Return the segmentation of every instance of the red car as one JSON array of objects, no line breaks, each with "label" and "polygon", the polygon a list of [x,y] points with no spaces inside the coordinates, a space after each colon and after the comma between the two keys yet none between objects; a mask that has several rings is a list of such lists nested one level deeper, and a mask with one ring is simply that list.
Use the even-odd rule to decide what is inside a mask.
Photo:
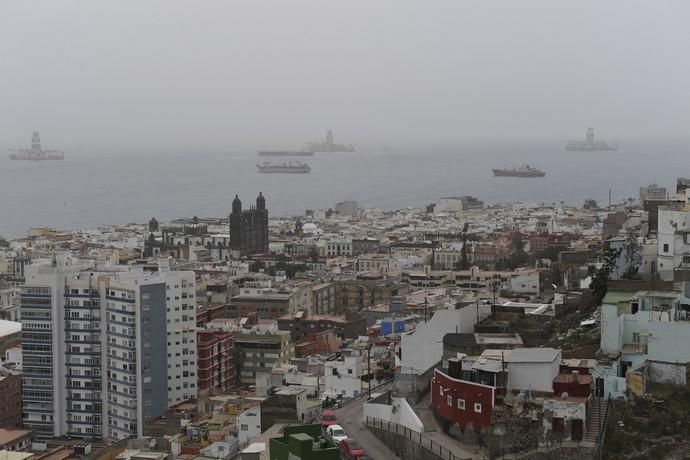
[{"label": "red car", "polygon": [[341,449],[347,458],[352,459],[356,459],[360,458],[365,455],[365,453],[361,446],[352,438],[348,438],[341,441],[339,445]]},{"label": "red car", "polygon": [[332,425],[336,423],[336,415],[334,411],[330,410],[324,410],[321,415],[321,424],[323,428],[324,429],[325,429]]}]

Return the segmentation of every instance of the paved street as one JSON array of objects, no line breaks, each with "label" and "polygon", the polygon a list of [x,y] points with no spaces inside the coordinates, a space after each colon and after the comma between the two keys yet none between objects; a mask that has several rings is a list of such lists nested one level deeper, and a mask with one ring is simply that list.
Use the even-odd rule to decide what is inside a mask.
[{"label": "paved street", "polygon": [[401,460],[387,446],[380,441],[366,428],[362,422],[363,412],[363,405],[367,398],[363,398],[359,400],[336,410],[337,418],[337,423],[343,427],[350,437],[354,438],[372,458],[374,460]]}]

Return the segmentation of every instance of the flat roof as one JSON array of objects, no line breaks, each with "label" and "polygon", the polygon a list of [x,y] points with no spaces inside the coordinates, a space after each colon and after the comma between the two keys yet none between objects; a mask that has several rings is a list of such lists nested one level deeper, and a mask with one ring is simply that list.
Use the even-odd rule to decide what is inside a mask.
[{"label": "flat roof", "polygon": [[507,363],[533,362],[552,362],[558,358],[561,352],[559,349],[547,348],[519,348],[511,350],[504,359]]},{"label": "flat roof", "polygon": [[266,444],[264,443],[252,443],[241,452],[244,453],[261,453],[266,451]]},{"label": "flat roof", "polygon": [[602,305],[605,304],[611,304],[616,305],[619,303],[629,301],[633,299],[637,295],[633,292],[627,291],[613,291],[609,290],[606,295],[602,301]]},{"label": "flat roof", "polygon": [[0,428],[0,445],[4,445],[21,438],[31,434],[31,431],[27,430],[16,429],[12,429]]},{"label": "flat roof", "polygon": [[9,321],[5,320],[0,320],[0,337],[10,335],[21,332],[22,328],[20,322]]}]

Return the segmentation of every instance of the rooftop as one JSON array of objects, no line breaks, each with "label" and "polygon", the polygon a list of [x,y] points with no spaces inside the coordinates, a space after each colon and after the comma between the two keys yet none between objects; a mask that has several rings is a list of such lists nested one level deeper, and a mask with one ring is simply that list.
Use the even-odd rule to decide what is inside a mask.
[{"label": "rooftop", "polygon": [[4,445],[12,442],[31,434],[31,432],[27,430],[14,429],[0,428],[0,445]]},{"label": "rooftop", "polygon": [[557,349],[549,348],[518,348],[506,353],[504,359],[506,363],[535,363],[552,362],[560,357],[561,351]]},{"label": "rooftop", "polygon": [[21,332],[21,323],[17,322],[4,320],[0,320],[0,337],[10,335]]}]

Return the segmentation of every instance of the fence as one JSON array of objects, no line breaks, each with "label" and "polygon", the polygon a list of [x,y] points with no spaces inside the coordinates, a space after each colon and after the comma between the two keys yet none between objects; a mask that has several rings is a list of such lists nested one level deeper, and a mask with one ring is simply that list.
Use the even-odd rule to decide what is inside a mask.
[{"label": "fence", "polygon": [[[353,402],[360,400],[360,399],[368,397],[369,391],[368,389],[360,393],[359,395],[337,402],[335,408],[340,408],[345,406]],[[381,388],[386,387],[392,383],[394,379],[389,379],[376,386],[371,388],[372,393]]]},{"label": "fence", "polygon": [[371,417],[366,417],[365,424],[370,427],[383,430],[403,437],[411,441],[444,460],[467,460],[470,458],[457,455],[439,443],[434,441],[430,438],[422,433],[412,430],[400,424]]},{"label": "fence", "polygon": [[601,460],[603,456],[603,447],[608,421],[609,414],[611,407],[612,403],[612,399],[609,394],[602,419],[600,417],[600,422],[601,424],[599,429],[596,452],[596,458]]}]

